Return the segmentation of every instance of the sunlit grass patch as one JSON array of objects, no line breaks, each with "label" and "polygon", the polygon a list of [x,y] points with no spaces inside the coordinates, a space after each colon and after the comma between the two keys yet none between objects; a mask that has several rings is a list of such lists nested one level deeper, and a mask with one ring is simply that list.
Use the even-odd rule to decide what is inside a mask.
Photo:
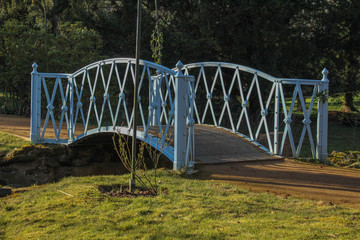
[{"label": "sunlit grass patch", "polygon": [[[340,110],[343,105],[343,94],[333,94],[335,95],[330,95],[328,99],[328,111],[340,111]],[[360,94],[354,94],[353,97],[354,106],[359,110],[360,110]],[[311,96],[304,96],[305,100],[306,107],[308,108],[310,104],[311,100]],[[293,98],[286,98],[285,100],[287,108],[289,108],[286,110],[289,110],[291,105],[292,99]],[[314,104],[312,108],[312,112],[313,114],[317,112],[317,100],[316,98]],[[294,107],[294,112],[297,112],[297,102],[296,100]]]},{"label": "sunlit grass patch", "polygon": [[[360,210],[328,204],[321,204],[308,200],[301,200],[293,198],[285,198],[266,193],[253,193],[236,186],[205,181],[187,179],[162,169],[159,173],[161,181],[160,187],[169,189],[167,194],[160,194],[156,197],[116,198],[101,194],[97,189],[97,185],[125,184],[130,176],[109,176],[75,177],[66,178],[59,182],[38,187],[23,193],[8,197],[0,200],[0,230],[0,237],[15,239],[167,239],[303,239],[326,239],[332,236],[339,238],[356,239],[360,230]],[[63,195],[58,189],[73,196]]]},{"label": "sunlit grass patch", "polygon": [[7,133],[0,132],[0,158],[6,154],[7,153],[15,149],[15,148],[19,148],[28,144],[30,144],[30,142],[23,139],[19,137],[17,137]]}]

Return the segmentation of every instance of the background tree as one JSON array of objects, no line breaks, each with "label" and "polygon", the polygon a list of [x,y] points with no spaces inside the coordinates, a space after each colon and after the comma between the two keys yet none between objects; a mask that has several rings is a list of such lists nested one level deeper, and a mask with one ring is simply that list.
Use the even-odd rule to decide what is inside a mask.
[{"label": "background tree", "polygon": [[341,91],[344,91],[344,98],[342,110],[347,112],[356,111],[353,102],[353,94],[360,85],[359,76],[360,78],[360,44],[360,2],[355,0],[343,1],[338,0],[334,1],[326,1],[326,11],[323,12],[321,25],[323,26],[322,31],[319,29],[319,42],[324,44],[325,48],[325,56],[324,63],[332,67],[336,76],[340,81]]},{"label": "background tree", "polygon": [[[299,38],[307,41],[306,45],[308,50],[303,52],[311,56],[307,64],[311,68],[319,71],[320,66],[326,66],[329,70],[331,74],[331,92],[344,92],[343,106],[341,110],[347,112],[356,111],[353,102],[353,95],[359,88],[360,84],[359,79],[360,47],[359,43],[360,39],[360,2],[351,0],[347,1],[339,0],[322,0],[318,1],[308,1],[304,8],[293,18],[293,30],[298,34]],[[302,63],[305,63],[306,58],[300,54]]]},{"label": "background tree", "polygon": [[[344,111],[354,111],[353,94],[360,87],[359,77],[360,47],[359,42],[360,2],[353,0],[309,0],[301,1],[279,0],[240,1],[188,0],[180,1],[158,0],[159,14],[159,35],[154,35],[156,18],[154,0],[143,0],[143,33],[141,46],[143,59],[152,60],[154,51],[161,50],[153,60],[172,67],[180,58],[184,63],[203,61],[219,61],[232,62],[256,68],[278,77],[311,78],[320,79],[322,68],[327,67],[331,74],[331,92],[344,92]],[[49,70],[69,72],[93,61],[108,57],[133,57],[135,53],[136,1],[116,0],[1,0],[0,5],[0,92],[9,92],[3,96],[14,95],[14,85],[24,81],[30,81],[31,63],[36,60],[42,66],[49,65]],[[20,98],[27,99],[22,105],[29,103],[30,92]],[[18,107],[13,113],[26,113]],[[156,39],[151,46],[151,39]]]},{"label": "background tree", "polygon": [[4,17],[5,20],[0,31],[1,46],[0,53],[2,72],[0,79],[1,92],[8,98],[2,105],[2,111],[13,114],[28,115],[30,111],[30,75],[32,63],[36,61],[40,66],[39,71],[45,71],[47,50],[49,58],[49,72],[71,72],[91,62],[98,60],[103,49],[101,36],[94,30],[90,30],[82,25],[80,22],[72,23],[59,23],[57,35],[50,33],[48,35],[48,46],[46,46],[44,39],[45,34],[44,21],[41,11],[35,12],[38,6],[32,5],[13,3],[8,3],[7,14],[16,15],[20,12],[26,16],[20,20],[7,17]]}]

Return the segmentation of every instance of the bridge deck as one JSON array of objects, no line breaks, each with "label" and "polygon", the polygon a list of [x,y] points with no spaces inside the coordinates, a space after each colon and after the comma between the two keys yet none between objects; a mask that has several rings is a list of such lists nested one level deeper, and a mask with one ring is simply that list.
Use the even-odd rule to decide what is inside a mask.
[{"label": "bridge deck", "polygon": [[[197,163],[204,164],[208,164],[238,162],[248,161],[269,160],[278,160],[282,158],[270,155],[254,144],[243,138],[233,133],[220,128],[206,125],[195,125],[195,158]],[[155,133],[159,130],[157,126],[151,126],[149,132]],[[173,126],[170,126],[169,131],[172,137],[174,135]]]},{"label": "bridge deck", "polygon": [[258,147],[237,135],[222,129],[214,127],[201,125],[195,125],[195,158],[201,163],[214,163],[237,162],[243,161],[262,160],[274,160],[280,158],[270,155],[262,150]]}]

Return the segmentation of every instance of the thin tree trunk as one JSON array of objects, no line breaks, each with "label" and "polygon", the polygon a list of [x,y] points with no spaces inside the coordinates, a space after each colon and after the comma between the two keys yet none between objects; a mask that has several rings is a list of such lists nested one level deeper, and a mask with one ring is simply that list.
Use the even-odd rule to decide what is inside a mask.
[{"label": "thin tree trunk", "polygon": [[299,95],[297,95],[296,100],[297,103],[296,108],[298,112],[302,112],[303,111],[302,108],[301,101]]},{"label": "thin tree trunk", "polygon": [[358,111],[355,107],[353,101],[353,97],[352,90],[353,92],[352,85],[352,81],[354,81],[353,75],[351,71],[351,63],[350,61],[346,61],[345,68],[345,78],[343,83],[345,94],[344,92],[343,105],[340,110],[340,111],[345,112],[349,112]]},{"label": "thin tree trunk", "polygon": [[355,107],[354,105],[353,98],[353,93],[351,92],[345,92],[344,95],[343,101],[343,105],[341,109],[341,111],[345,112],[349,112],[358,111]]}]

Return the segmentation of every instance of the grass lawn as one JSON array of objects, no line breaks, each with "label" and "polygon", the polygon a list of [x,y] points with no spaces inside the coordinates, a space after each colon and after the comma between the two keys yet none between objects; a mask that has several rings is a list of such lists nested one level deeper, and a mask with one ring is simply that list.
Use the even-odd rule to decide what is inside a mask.
[{"label": "grass lawn", "polygon": [[19,137],[14,136],[10,134],[2,132],[0,132],[0,158],[10,151],[16,148],[19,148],[25,145],[30,144],[31,144],[30,142],[23,139]]},{"label": "grass lawn", "polygon": [[[343,124],[339,122],[329,120],[328,129],[328,152],[329,154],[334,151],[342,152],[347,151],[360,151],[360,126],[351,126]],[[337,95],[329,96],[328,103],[329,101],[328,108],[329,111],[338,111],[342,108],[342,103],[343,95],[339,94],[335,94]],[[296,146],[304,125],[301,122],[303,117],[303,113],[297,111],[295,102],[293,116],[298,116],[301,118],[299,122],[292,128],[295,138]],[[312,156],[309,142],[307,133],[306,132],[302,150],[301,149],[300,158],[311,158]],[[313,135],[314,143],[316,143],[316,120],[314,120],[311,126]],[[354,96],[354,104],[356,108],[360,110],[360,95]],[[312,117],[316,119],[317,109],[317,102],[313,106],[312,113]],[[286,104],[289,111],[289,109],[291,104],[292,98],[286,98]],[[306,107],[308,108],[312,97],[306,96]],[[360,118],[360,113],[355,113],[359,120]]]},{"label": "grass lawn", "polygon": [[329,122],[328,131],[328,152],[330,153],[333,151],[342,151],[340,152],[353,150],[354,151],[360,151],[360,126],[355,129],[354,127],[347,126],[343,124],[334,122]]},{"label": "grass lawn", "polygon": [[[360,151],[360,127],[356,128],[339,123],[335,122],[329,122],[328,129],[328,152],[329,154],[335,151],[339,152],[352,151]],[[307,158],[312,157],[311,150],[309,142],[308,136],[306,133],[304,140],[303,147],[301,151],[300,158]],[[312,125],[312,132],[314,140],[314,143],[316,143],[316,125]],[[302,127],[296,135],[298,138],[301,133]]]},{"label": "grass lawn", "polygon": [[[98,184],[115,184],[128,182],[129,176],[114,176],[72,177],[64,179],[57,183],[30,187],[28,191],[0,199],[0,238],[11,239],[327,239],[331,238],[346,239],[357,239],[360,235],[360,209],[349,208],[318,202],[276,196],[268,193],[253,193],[235,186],[206,181],[186,179],[170,172],[164,170],[159,172],[161,181],[160,188],[168,190],[168,194],[161,194],[157,197],[117,198],[102,195],[97,189]],[[71,194],[73,197],[60,193],[58,190]]]},{"label": "grass lawn", "polygon": [[[342,106],[343,96],[342,94],[337,94],[335,95],[330,95],[328,101],[328,111],[338,111],[340,110]],[[360,112],[360,94],[358,95],[354,95],[354,100],[353,98],[354,104],[354,105]],[[311,96],[305,96],[305,101],[307,109],[308,108],[310,104],[311,100]],[[293,98],[286,98],[285,101],[286,101],[286,105],[288,109],[288,111],[291,105],[292,99]],[[317,101],[315,98],[315,102],[312,109],[314,114],[315,113],[317,112]],[[296,112],[296,103],[295,101],[294,111]]]}]

